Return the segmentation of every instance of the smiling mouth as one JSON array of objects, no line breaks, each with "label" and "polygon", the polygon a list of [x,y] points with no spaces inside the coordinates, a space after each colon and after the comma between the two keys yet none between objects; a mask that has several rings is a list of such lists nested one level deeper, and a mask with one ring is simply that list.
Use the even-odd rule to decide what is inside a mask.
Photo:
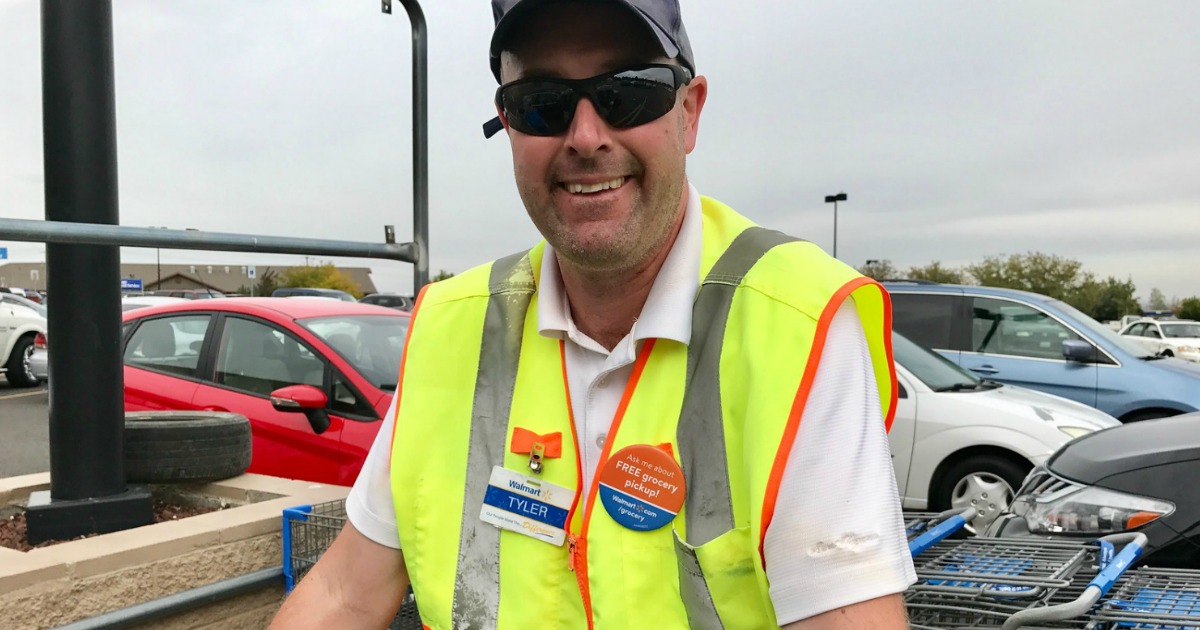
[{"label": "smiling mouth", "polygon": [[593,194],[607,190],[620,188],[627,179],[623,176],[608,181],[591,184],[564,182],[561,186],[570,193],[575,194]]}]

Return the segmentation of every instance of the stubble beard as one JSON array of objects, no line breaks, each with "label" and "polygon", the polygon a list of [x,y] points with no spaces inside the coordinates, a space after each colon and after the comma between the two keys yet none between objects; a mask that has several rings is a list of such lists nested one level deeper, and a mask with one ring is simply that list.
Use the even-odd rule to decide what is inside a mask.
[{"label": "stubble beard", "polygon": [[550,194],[545,196],[522,187],[520,191],[528,212],[536,227],[563,260],[581,271],[592,273],[617,273],[638,267],[657,254],[669,235],[676,220],[683,191],[683,177],[666,181],[652,190],[647,190],[641,178],[625,185],[637,185],[627,218],[615,230],[595,231],[583,234],[564,220],[563,211],[553,201],[554,189],[549,187]]}]

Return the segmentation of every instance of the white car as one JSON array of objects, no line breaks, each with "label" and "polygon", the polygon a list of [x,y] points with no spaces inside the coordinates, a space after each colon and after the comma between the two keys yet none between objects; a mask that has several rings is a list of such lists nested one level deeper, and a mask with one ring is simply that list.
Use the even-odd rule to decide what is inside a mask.
[{"label": "white car", "polygon": [[[37,337],[28,360],[29,368],[34,376],[41,381],[49,381],[49,374],[47,341],[46,334]],[[121,297],[122,312],[139,308],[188,301],[184,298],[150,295],[128,295]]]},{"label": "white car", "polygon": [[45,334],[47,325],[46,307],[8,292],[0,292],[0,353],[0,372],[3,372],[10,386],[17,387],[31,387],[37,385],[40,380],[30,366],[30,358],[34,351],[34,342],[37,337]]},{"label": "white car", "polygon": [[1145,319],[1133,323],[1124,328],[1120,334],[1154,354],[1169,357],[1174,357],[1200,363],[1200,322],[1189,320],[1157,320]]},{"label": "white car", "polygon": [[897,333],[893,335],[893,349],[899,387],[898,404],[889,439],[897,482],[904,510],[940,510],[971,506],[978,511],[971,528],[979,532],[1006,509],[1028,472],[1071,439],[1121,422],[1093,407],[1041,392],[982,379]]}]

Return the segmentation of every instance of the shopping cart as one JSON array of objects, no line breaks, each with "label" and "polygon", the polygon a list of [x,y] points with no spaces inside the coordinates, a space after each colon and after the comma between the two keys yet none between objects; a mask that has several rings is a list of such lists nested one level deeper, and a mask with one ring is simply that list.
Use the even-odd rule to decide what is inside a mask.
[{"label": "shopping cart", "polygon": [[[283,510],[282,547],[286,591],[290,593],[330,546],[347,521],[344,499],[319,504],[294,507]],[[422,626],[411,588],[396,617],[389,626],[389,630],[421,630]]]},{"label": "shopping cart", "polygon": [[[1093,542],[999,539],[947,540],[933,545],[914,558],[919,581],[904,594],[912,627],[920,630],[957,628],[1093,628],[1093,620],[1086,616],[1139,555],[1146,541],[1143,534],[1116,534]],[[1114,553],[1117,544],[1125,544],[1119,553]]]},{"label": "shopping cart", "polygon": [[1092,617],[1098,630],[1130,628],[1172,630],[1200,630],[1200,570],[1139,568],[1126,574]]},{"label": "shopping cart", "polygon": [[[943,512],[904,512],[903,517],[906,534],[909,541],[928,531],[937,525],[945,522],[955,515],[964,516],[963,524],[957,527],[956,532],[962,529],[965,524],[975,517],[973,508],[948,510]],[[968,516],[967,510],[971,510]]]}]

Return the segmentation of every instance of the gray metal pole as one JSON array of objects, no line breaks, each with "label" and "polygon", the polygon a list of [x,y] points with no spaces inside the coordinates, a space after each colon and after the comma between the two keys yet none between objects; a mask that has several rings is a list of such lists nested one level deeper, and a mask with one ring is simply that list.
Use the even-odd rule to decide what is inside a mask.
[{"label": "gray metal pole", "polygon": [[[413,219],[413,237],[416,250],[414,254],[414,297],[429,280],[428,223],[429,196],[428,191],[428,88],[427,53],[428,41],[425,17],[417,0],[400,0],[407,12],[411,24],[412,36],[413,100],[413,184],[414,196]],[[390,13],[390,0],[383,0],[385,12]]]},{"label": "gray metal pole", "polygon": [[[48,326],[50,370],[55,381],[49,395],[50,492],[31,494],[27,516],[29,542],[124,529],[153,521],[149,492],[126,492],[123,464],[123,387],[120,336],[119,248],[111,245],[46,244],[48,290],[57,303],[67,302],[86,317],[67,318],[69,311],[50,306]],[[111,0],[41,0],[41,22],[45,212],[48,221],[118,224],[117,160]]]}]

